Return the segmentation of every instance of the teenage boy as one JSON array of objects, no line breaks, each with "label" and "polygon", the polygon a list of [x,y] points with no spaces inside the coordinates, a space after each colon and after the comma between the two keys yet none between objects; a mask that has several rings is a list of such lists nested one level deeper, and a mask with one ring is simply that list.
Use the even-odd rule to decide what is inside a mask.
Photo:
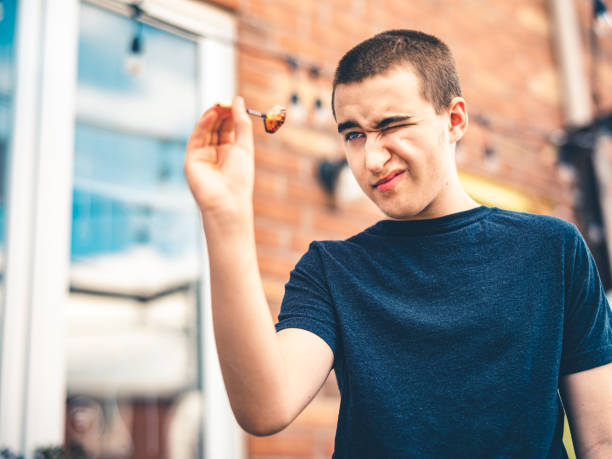
[{"label": "teenage boy", "polygon": [[353,48],[339,61],[333,85],[332,106],[350,168],[364,192],[388,217],[345,241],[314,241],[290,274],[277,324],[270,317],[257,266],[253,224],[252,196],[254,172],[252,128],[242,98],[235,98],[231,117],[209,108],[199,120],[188,143],[184,171],[202,214],[210,260],[214,331],[224,380],[234,414],[244,430],[256,435],[270,435],[288,426],[319,391],[333,367],[341,394],[334,458],[563,458],[563,400],[579,457],[612,459],[612,316],[591,254],[575,226],[560,219],[478,205],[464,191],[457,177],[454,149],[468,127],[467,110],[452,56],[446,45],[433,36],[410,30],[395,30],[376,35]]}]

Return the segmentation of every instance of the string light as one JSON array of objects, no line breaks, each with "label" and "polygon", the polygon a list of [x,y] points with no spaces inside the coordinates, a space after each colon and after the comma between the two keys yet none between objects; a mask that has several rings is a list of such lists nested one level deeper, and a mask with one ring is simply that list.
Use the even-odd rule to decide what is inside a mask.
[{"label": "string light", "polygon": [[499,159],[493,147],[487,144],[484,149],[484,154],[485,156],[484,161],[485,165],[490,171],[495,172],[499,170],[500,164]]},{"label": "string light", "polygon": [[[300,123],[304,122],[307,114],[304,106],[301,102],[297,89],[294,89],[290,95],[289,104],[289,111],[291,115],[290,119],[295,122]],[[298,70],[300,66],[296,58],[289,55],[284,58],[285,62],[289,68],[290,72],[295,75]]]},{"label": "string light", "polygon": [[316,126],[323,126],[329,122],[330,118],[330,112],[323,103],[322,99],[319,97],[317,97],[314,102],[313,121]]},{"label": "string light", "polygon": [[133,4],[129,6],[132,8],[132,19],[137,25],[136,33],[131,40],[128,49],[128,53],[125,59],[125,66],[126,70],[130,75],[135,76],[139,75],[142,72],[144,64],[144,50],[143,23],[138,19],[143,15],[143,11],[139,4]]},{"label": "string light", "polygon": [[291,120],[299,123],[303,122],[306,118],[306,110],[304,106],[301,102],[299,96],[297,92],[293,92],[290,97],[290,108],[289,108],[291,115]]},{"label": "string light", "polygon": [[600,36],[604,36],[609,34],[612,30],[612,17],[605,4],[603,0],[594,0],[593,7],[594,22],[593,27],[596,34]]},{"label": "string light", "polygon": [[[333,72],[307,59],[300,57],[299,59],[278,49],[255,45],[246,42],[208,33],[200,37],[230,46],[247,53],[285,62],[293,73],[297,72],[300,68],[307,68],[311,77],[318,78],[324,75],[328,78],[333,77]],[[556,145],[553,137],[553,133],[543,129],[538,129],[531,125],[525,125],[498,117],[492,121],[490,116],[486,117],[477,113],[471,112],[470,119],[483,128],[503,137],[519,138],[525,141],[527,135],[539,144],[543,142]],[[129,72],[136,75],[142,70],[143,39],[140,25],[138,31],[131,43],[130,52],[125,62],[130,61],[129,68],[133,65],[135,73]],[[304,121],[307,112],[300,99],[297,91],[293,91],[290,97],[290,101],[292,117],[295,121]],[[132,18],[137,18],[153,25],[162,22],[153,16],[149,16],[138,4],[130,4],[133,11]],[[330,115],[322,99],[318,97],[315,101],[314,112],[314,119],[315,123]],[[604,22],[610,21],[610,15],[603,0],[595,0],[597,17],[602,17]],[[164,26],[173,28],[182,33],[192,33],[175,26],[170,26],[163,21]],[[252,22],[251,27],[260,27],[264,33],[265,28]],[[241,17],[243,21],[248,21],[248,17]]]},{"label": "string light", "polygon": [[[319,94],[314,100],[314,104],[312,112],[312,120],[314,125],[318,127],[322,127],[326,125],[331,119],[331,115],[330,111],[327,107],[323,102],[323,98]],[[321,74],[321,70],[319,66],[311,65],[308,70],[309,77],[314,81],[316,86],[318,87],[318,81]]]}]

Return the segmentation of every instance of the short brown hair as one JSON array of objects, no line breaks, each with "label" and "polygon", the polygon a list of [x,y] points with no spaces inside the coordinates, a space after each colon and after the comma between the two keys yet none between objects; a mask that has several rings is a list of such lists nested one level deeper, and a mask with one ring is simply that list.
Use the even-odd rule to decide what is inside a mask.
[{"label": "short brown hair", "polygon": [[382,32],[360,43],[347,52],[339,62],[335,72],[332,94],[332,110],[335,118],[334,96],[337,85],[359,82],[405,64],[411,65],[420,81],[421,93],[424,99],[432,104],[437,114],[449,105],[453,98],[462,95],[458,74],[453,57],[449,49],[442,41],[435,37],[418,31],[401,29]]}]

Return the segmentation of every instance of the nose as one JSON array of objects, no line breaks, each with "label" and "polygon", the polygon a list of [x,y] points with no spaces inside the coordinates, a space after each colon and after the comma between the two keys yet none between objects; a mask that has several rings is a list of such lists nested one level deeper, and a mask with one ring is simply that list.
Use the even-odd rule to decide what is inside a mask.
[{"label": "nose", "polygon": [[367,169],[375,173],[379,172],[383,169],[385,164],[391,156],[389,152],[385,147],[383,142],[376,133],[367,133],[365,143],[365,164]]}]

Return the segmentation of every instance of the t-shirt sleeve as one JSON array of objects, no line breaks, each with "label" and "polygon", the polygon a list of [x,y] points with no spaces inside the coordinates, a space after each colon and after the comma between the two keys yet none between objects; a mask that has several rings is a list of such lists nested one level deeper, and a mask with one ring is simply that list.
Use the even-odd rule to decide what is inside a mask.
[{"label": "t-shirt sleeve", "polygon": [[572,243],[568,248],[566,287],[563,352],[561,361],[560,374],[563,375],[582,371],[612,362],[612,313],[604,291],[594,259],[583,238],[576,227],[572,225],[574,230]]},{"label": "t-shirt sleeve", "polygon": [[302,257],[291,272],[289,281],[285,285],[285,291],[278,317],[278,322],[275,326],[277,331],[288,328],[300,328],[311,332],[319,336],[328,344],[335,355],[337,334],[336,329],[336,319],[333,304],[321,260],[321,255],[316,240],[310,244],[308,251]]}]

